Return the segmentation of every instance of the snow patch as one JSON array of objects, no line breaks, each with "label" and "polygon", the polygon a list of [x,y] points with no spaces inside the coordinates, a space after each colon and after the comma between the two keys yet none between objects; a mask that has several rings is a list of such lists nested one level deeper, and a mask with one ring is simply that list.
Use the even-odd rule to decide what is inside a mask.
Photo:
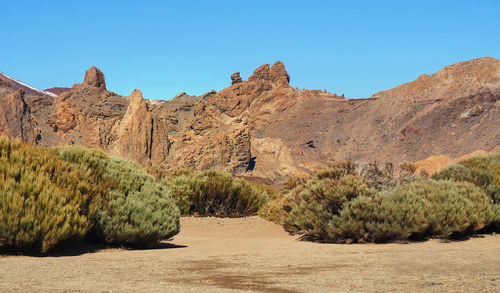
[{"label": "snow patch", "polygon": [[35,88],[20,81],[10,77],[7,75],[1,72],[0,73],[0,74],[14,82],[26,87],[30,89],[40,93],[46,95],[53,97],[57,97],[57,95],[53,93],[48,92],[39,90],[40,89]]}]

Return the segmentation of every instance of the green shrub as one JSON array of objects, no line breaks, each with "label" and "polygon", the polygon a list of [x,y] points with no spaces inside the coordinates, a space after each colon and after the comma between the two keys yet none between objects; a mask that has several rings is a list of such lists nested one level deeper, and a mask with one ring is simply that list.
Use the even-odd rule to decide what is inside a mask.
[{"label": "green shrub", "polygon": [[90,178],[100,183],[99,190],[106,190],[100,198],[100,205],[94,217],[95,233],[108,243],[121,244],[133,246],[153,244],[161,240],[169,238],[179,232],[179,212],[169,192],[162,186],[155,182],[154,178],[144,169],[136,163],[116,158],[110,158],[101,151],[72,146],[56,148],[61,158],[70,162],[87,173]]},{"label": "green shrub", "polygon": [[111,158],[107,168],[109,175],[120,181],[120,189],[110,192],[110,199],[107,203],[105,209],[100,211],[98,221],[101,232],[106,242],[133,245],[146,245],[155,243],[161,240],[170,238],[178,233],[180,228],[179,219],[179,211],[169,191],[154,180],[145,170],[135,163],[115,158]]},{"label": "green shrub", "polygon": [[362,196],[374,196],[377,190],[368,187],[364,179],[356,175],[333,172],[321,171],[321,175],[331,174],[327,176],[316,176],[304,185],[299,185],[286,195],[283,201],[283,208],[288,214],[282,219],[285,229],[290,232],[303,234],[304,238],[315,240],[327,240],[330,238],[328,234],[328,226],[334,217],[338,216],[345,204],[357,197]]},{"label": "green shrub", "polygon": [[211,214],[215,215],[228,214],[245,214],[256,213],[259,209],[269,198],[268,192],[256,186],[241,179],[235,178],[228,173],[213,170],[205,171],[183,170],[179,170],[169,174],[162,182],[173,195],[182,214]]},{"label": "green shrub", "polygon": [[[326,200],[332,197],[329,192],[316,193],[313,201],[302,192],[300,199],[293,208],[289,216],[294,226],[291,231],[303,234],[304,238],[328,242],[381,242],[397,239],[417,239],[425,237],[445,237],[464,236],[478,230],[495,221],[500,212],[489,197],[479,188],[470,183],[447,181],[422,180],[399,186],[389,192],[370,193],[365,191],[361,196],[351,196],[355,193],[347,192],[352,195],[344,197],[342,208],[328,209],[326,204],[321,204]],[[356,186],[365,186],[360,182],[351,181],[344,190],[349,190]]]},{"label": "green shrub", "polygon": [[[473,233],[500,219],[500,209],[484,191],[470,183],[450,181],[423,180],[414,175],[414,166],[407,164],[400,165],[400,175],[396,178],[391,164],[381,168],[377,163],[367,164],[361,171],[361,176],[347,166],[334,166],[319,171],[306,183],[287,184],[295,187],[291,190],[283,189],[281,196],[267,204],[259,213],[265,218],[282,224],[288,232],[301,234],[304,239],[328,242],[382,242],[395,239],[416,239],[428,237],[458,237]],[[479,174],[484,166],[475,161],[474,166],[480,166],[475,174]],[[485,181],[492,182],[484,179],[489,177],[485,175],[477,176]],[[460,167],[460,173],[464,167]]]},{"label": "green shrub", "polygon": [[0,138],[0,245],[22,250],[32,250],[45,252],[62,241],[77,240],[82,238],[91,226],[88,216],[92,185],[87,179],[84,173],[70,164],[61,160],[49,149],[32,147],[16,141],[10,141],[4,138]]},{"label": "green shrub", "polygon": [[486,193],[492,197],[497,204],[500,204],[500,152],[495,153],[487,156],[482,156],[472,157],[457,164],[454,164],[434,174],[433,178],[437,180],[450,180],[470,182],[483,189]]},{"label": "green shrub", "polygon": [[88,192],[89,196],[88,217],[92,226],[97,222],[96,213],[103,208],[104,204],[108,201],[110,190],[118,189],[119,181],[117,178],[112,178],[108,173],[107,167],[109,163],[109,157],[101,151],[93,149],[89,149],[79,146],[64,146],[51,149],[63,160],[71,164],[83,172],[88,181],[91,182]]},{"label": "green shrub", "polygon": [[380,193],[376,196],[371,198],[360,198],[350,202],[336,219],[332,223],[334,239],[338,240],[347,239],[357,241],[372,241],[379,242],[394,239],[414,239],[437,236],[446,238],[456,236],[464,236],[480,229],[493,222],[500,212],[489,197],[480,189],[472,184],[463,182],[426,180],[428,181],[417,181],[407,185],[400,186],[388,193]]}]

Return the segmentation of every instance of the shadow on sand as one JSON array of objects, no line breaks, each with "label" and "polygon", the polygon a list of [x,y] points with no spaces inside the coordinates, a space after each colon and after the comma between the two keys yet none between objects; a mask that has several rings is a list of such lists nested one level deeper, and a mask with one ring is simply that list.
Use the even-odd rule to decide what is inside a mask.
[{"label": "shadow on sand", "polygon": [[136,247],[116,246],[96,243],[90,242],[83,242],[81,243],[73,243],[59,246],[53,249],[46,253],[42,253],[26,251],[21,251],[7,248],[3,247],[0,247],[0,256],[20,256],[43,257],[58,257],[77,256],[90,253],[94,253],[102,250],[109,249],[136,250],[146,250],[169,249],[185,248],[188,246],[182,245],[178,245],[166,242],[161,242],[157,244],[145,247]]}]

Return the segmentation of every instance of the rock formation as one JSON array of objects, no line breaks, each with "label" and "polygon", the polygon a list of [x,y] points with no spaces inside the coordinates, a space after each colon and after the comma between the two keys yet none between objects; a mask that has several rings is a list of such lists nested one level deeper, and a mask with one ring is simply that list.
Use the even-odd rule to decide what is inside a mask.
[{"label": "rock formation", "polygon": [[235,72],[237,73],[233,73],[230,77],[232,82],[231,83],[232,85],[243,82],[242,78],[240,76],[240,72]]},{"label": "rock formation", "polygon": [[417,161],[433,155],[457,157],[482,149],[488,152],[500,151],[500,59],[482,58],[451,65],[432,75],[423,75],[414,81],[377,93],[370,98],[353,100],[321,90],[299,90],[289,85],[290,76],[281,62],[259,66],[246,82],[236,73],[231,76],[231,85],[219,92],[211,91],[201,96],[191,96],[183,93],[168,101],[148,101],[138,89],[126,98],[106,90],[105,77],[95,66],[86,72],[84,82],[76,85],[56,98],[26,94],[4,85],[0,87],[0,134],[19,138],[31,143],[50,146],[69,144],[77,144],[101,149],[110,154],[134,160],[144,165],[154,164],[166,169],[185,168],[206,169],[213,168],[225,170],[247,178],[251,177],[265,183],[279,182],[289,176],[304,176],[330,161],[350,159],[361,163],[371,161]]},{"label": "rock formation", "polygon": [[32,118],[30,108],[26,103],[24,99],[24,92],[21,88],[14,92],[6,95],[3,99],[0,99],[0,134],[8,137],[22,140],[32,144],[36,145],[40,137],[41,133],[36,123]]},{"label": "rock formation", "polygon": [[90,86],[98,88],[106,89],[106,85],[104,75],[98,68],[94,67],[93,67],[86,71],[86,72],[83,84],[85,86]]},{"label": "rock formation", "polygon": [[150,111],[146,100],[143,99],[141,91],[136,89],[131,93],[127,110],[119,124],[116,135],[117,139],[113,144],[116,150],[116,154],[127,159],[133,160],[145,165],[152,163],[158,165],[164,162],[168,154],[169,145],[168,134],[168,130],[164,119],[155,115]]},{"label": "rock formation", "polygon": [[279,85],[283,86],[287,86],[290,80],[290,76],[285,69],[283,62],[278,61],[271,67],[267,64],[263,65],[256,69],[250,77],[249,76],[249,81],[266,80]]}]

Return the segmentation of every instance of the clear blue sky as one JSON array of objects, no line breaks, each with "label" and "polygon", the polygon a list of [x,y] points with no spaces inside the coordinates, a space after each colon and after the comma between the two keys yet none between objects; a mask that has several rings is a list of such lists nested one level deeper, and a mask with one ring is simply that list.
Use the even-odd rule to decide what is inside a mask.
[{"label": "clear blue sky", "polygon": [[227,87],[230,83],[229,74],[239,70],[245,80],[260,65],[282,60],[291,76],[291,85],[298,88],[323,89],[353,98],[368,97],[374,93],[414,79],[423,73],[433,73],[442,67],[456,62],[484,56],[500,57],[500,1],[311,1],[123,1],[17,1],[3,1],[0,6],[1,18],[0,71],[42,89],[55,86],[70,86],[83,80],[85,70],[95,65],[105,73],[108,89],[127,96],[135,87],[141,89],[147,98],[170,98],[183,91],[195,95]]}]

